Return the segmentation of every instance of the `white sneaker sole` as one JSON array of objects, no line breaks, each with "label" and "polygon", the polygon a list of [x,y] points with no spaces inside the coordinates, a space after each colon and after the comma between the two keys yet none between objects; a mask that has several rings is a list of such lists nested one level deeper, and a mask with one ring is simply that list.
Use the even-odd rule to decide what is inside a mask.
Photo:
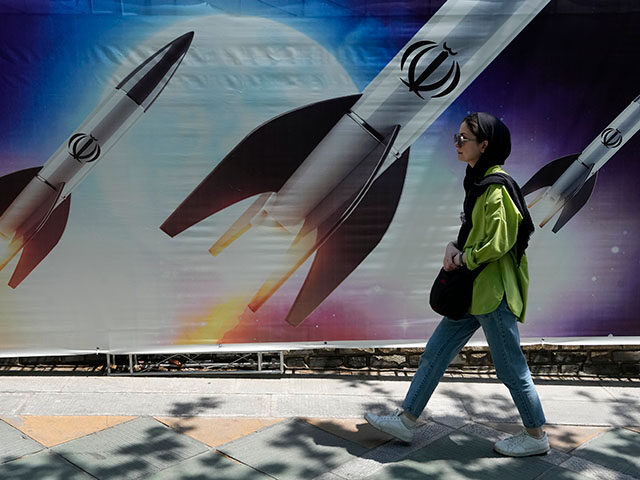
[{"label": "white sneaker sole", "polygon": [[364,415],[365,420],[373,427],[378,430],[382,432],[390,435],[397,439],[402,441],[406,443],[411,443],[413,439],[413,434],[406,435],[408,436],[399,435],[398,432],[393,432],[385,429],[375,424],[371,418],[369,412]]},{"label": "white sneaker sole", "polygon": [[550,450],[550,448],[538,450],[532,452],[520,453],[516,453],[504,451],[498,447],[493,446],[496,452],[506,456],[515,457],[539,456],[547,455]]}]

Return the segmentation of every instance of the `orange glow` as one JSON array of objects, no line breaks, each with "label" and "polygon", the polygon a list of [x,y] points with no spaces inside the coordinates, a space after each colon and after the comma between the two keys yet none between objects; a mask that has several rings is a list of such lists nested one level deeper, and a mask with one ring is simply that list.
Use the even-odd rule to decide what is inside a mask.
[{"label": "orange glow", "polygon": [[4,237],[0,236],[0,271],[13,259],[23,246],[23,241],[18,240],[14,237],[11,241]]},{"label": "orange glow", "polygon": [[191,318],[184,326],[181,333],[175,341],[179,345],[210,343],[214,343],[222,339],[225,333],[237,326],[246,307],[250,295],[244,296],[236,296],[214,306],[208,315],[204,318]]}]

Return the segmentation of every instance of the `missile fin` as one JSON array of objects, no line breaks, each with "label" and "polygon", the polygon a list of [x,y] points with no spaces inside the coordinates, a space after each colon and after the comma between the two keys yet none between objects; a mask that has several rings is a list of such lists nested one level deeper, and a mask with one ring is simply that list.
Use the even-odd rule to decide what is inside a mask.
[{"label": "missile fin", "polygon": [[597,176],[597,172],[591,176],[577,192],[567,203],[563,208],[559,218],[552,229],[553,232],[556,233],[584,206],[592,194],[595,184]]},{"label": "missile fin", "polygon": [[537,172],[525,183],[521,189],[523,196],[525,196],[543,187],[551,186],[567,169],[579,156],[581,154],[572,154],[552,161],[544,166]]},{"label": "missile fin", "polygon": [[368,255],[378,244],[386,232],[395,214],[403,188],[409,155],[408,148],[402,156],[377,178],[362,200],[348,217],[339,226],[322,245],[316,254],[309,272],[285,320],[293,326],[297,326],[309,316],[331,293]]},{"label": "missile fin", "polygon": [[281,270],[273,274],[263,285],[249,303],[249,308],[254,312],[264,304],[291,275],[325,242],[329,239],[340,226],[354,211],[375,183],[374,179],[377,173],[389,155],[394,142],[401,127],[396,125],[385,138],[385,143],[380,144],[364,158],[362,162],[351,172],[360,186],[355,192],[352,187],[351,176],[346,178],[326,197],[329,201],[321,203],[335,204],[339,206],[329,213],[329,208],[319,205],[308,214],[301,229],[289,248],[286,264]]},{"label": "missile fin", "polygon": [[320,141],[362,95],[357,94],[326,100],[308,105],[275,117],[254,130],[241,141],[187,197],[159,228],[172,237],[213,214],[235,203],[260,193],[278,191]]},{"label": "missile fin", "polygon": [[63,234],[67,221],[69,212],[71,196],[69,195],[66,199],[59,204],[51,213],[41,227],[27,240],[15,270],[12,275],[8,284],[10,287],[15,288],[26,278],[49,253],[57,244]]},{"label": "missile fin", "polygon": [[43,167],[35,167],[14,172],[4,176],[0,177],[0,215],[4,212],[18,195],[37,174],[41,169]]}]

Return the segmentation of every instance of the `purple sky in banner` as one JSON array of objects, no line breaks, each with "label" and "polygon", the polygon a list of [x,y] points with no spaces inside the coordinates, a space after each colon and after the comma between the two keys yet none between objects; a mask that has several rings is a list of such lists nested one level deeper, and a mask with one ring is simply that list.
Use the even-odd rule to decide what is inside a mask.
[{"label": "purple sky in banner", "polygon": [[[363,89],[443,2],[346,2],[288,2],[278,8],[267,2],[212,2],[144,10],[139,2],[127,2],[135,15],[92,14],[78,1],[79,15],[65,1],[60,14],[40,15],[21,12],[6,13],[8,2],[0,1],[0,175],[42,163],[96,105],[102,92],[114,86],[111,78],[127,55],[171,23],[220,12],[270,18],[314,39],[330,52],[358,87]],[[464,169],[455,163],[450,137],[469,110],[485,110],[502,117],[511,130],[514,146],[506,168],[522,184],[545,163],[568,154],[581,152],[640,92],[638,58],[640,54],[640,11],[615,11],[610,2],[557,0],[553,2],[506,48],[414,145],[409,174],[431,175],[431,164],[461,181]],[[554,262],[559,264],[561,285],[550,296],[533,301],[523,336],[639,335],[640,285],[637,273],[640,262],[640,187],[640,164],[636,157],[640,147],[640,133],[626,143],[601,171],[591,201],[555,236],[539,231],[531,242],[544,242],[550,261],[533,248],[532,281],[539,286],[552,279]],[[394,266],[387,249],[375,249],[369,264],[359,268],[298,330],[285,330],[281,320],[288,303],[266,304],[259,327],[245,322],[225,336],[225,341],[301,341],[368,338],[386,340],[405,324],[404,339],[422,338],[425,332],[426,296],[414,302],[414,290],[385,291],[383,281],[417,279],[419,291],[431,281],[420,257],[409,267],[375,274],[372,265]],[[402,222],[404,209],[420,208],[427,221],[440,198],[416,177],[409,178],[397,219]],[[243,110],[245,125],[228,129],[239,139],[267,117],[251,117]],[[148,118],[140,122],[139,132],[164,105],[172,104],[174,92],[189,93],[172,85]],[[215,159],[207,157],[204,171],[189,174],[181,199],[210,170]],[[422,237],[403,237],[400,247],[420,252]],[[75,202],[73,228],[92,220]],[[271,91],[265,95],[271,114],[278,114],[281,100]],[[157,227],[175,205],[171,203],[146,230],[161,236]],[[218,143],[233,147],[227,136],[204,124],[203,136],[221,135]],[[131,231],[113,231],[118,238],[144,230],[132,221]],[[243,99],[248,110],[263,92],[251,90],[249,100]],[[152,177],[160,186],[166,180],[159,168]],[[197,278],[212,277],[205,262]],[[192,166],[193,158],[185,154],[176,160]],[[135,157],[129,168],[142,170],[142,161]],[[121,213],[105,209],[105,222]],[[166,246],[169,251],[178,252],[179,239]],[[561,262],[563,257],[580,260],[576,265]],[[164,200],[161,187],[150,198]],[[62,242],[71,243],[73,231],[66,232]],[[194,277],[191,271],[181,272],[185,280]],[[100,166],[95,177],[107,171],[107,166]],[[221,93],[212,87],[208,99]],[[156,262],[151,252],[144,261]],[[308,100],[300,95],[300,106]],[[171,257],[163,258],[171,268]],[[152,165],[156,158],[143,159]],[[239,5],[237,12],[227,5]],[[180,292],[184,299],[192,292]]]},{"label": "purple sky in banner", "polygon": [[[514,140],[513,155],[526,159],[516,173],[527,174],[518,179],[522,182],[550,160],[581,151],[640,93],[638,62],[640,55],[640,39],[637,34],[640,14],[544,15],[534,21],[503,53],[464,94],[464,98],[483,98],[502,115],[510,126]],[[599,279],[583,289],[582,298],[584,305],[576,305],[574,311],[580,315],[602,318],[601,326],[613,333],[639,331],[637,312],[640,307],[640,280],[635,273],[640,265],[637,237],[640,232],[640,190],[637,186],[640,175],[640,163],[636,159],[640,144],[640,135],[635,135],[610,160],[599,173],[594,192],[589,202],[558,235],[580,235],[600,238],[590,250],[582,252],[583,262],[593,262],[594,277]],[[595,305],[585,311],[585,304]]]}]

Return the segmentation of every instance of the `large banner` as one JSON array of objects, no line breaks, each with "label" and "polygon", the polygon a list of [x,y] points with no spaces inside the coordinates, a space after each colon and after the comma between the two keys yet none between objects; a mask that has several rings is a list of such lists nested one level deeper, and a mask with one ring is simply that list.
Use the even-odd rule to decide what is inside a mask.
[{"label": "large banner", "polygon": [[527,252],[530,274],[529,304],[520,336],[531,341],[638,341],[640,334],[639,234],[640,126],[640,4],[599,0],[263,1],[165,0],[0,0],[0,356],[97,351],[122,352],[205,350],[252,346],[338,344],[382,345],[425,342],[441,318],[427,306],[431,284],[441,266],[445,245],[455,238],[460,222],[465,164],[457,160],[452,138],[466,114],[482,110],[501,118],[511,131],[512,151],[504,167],[524,188],[536,228]]}]

